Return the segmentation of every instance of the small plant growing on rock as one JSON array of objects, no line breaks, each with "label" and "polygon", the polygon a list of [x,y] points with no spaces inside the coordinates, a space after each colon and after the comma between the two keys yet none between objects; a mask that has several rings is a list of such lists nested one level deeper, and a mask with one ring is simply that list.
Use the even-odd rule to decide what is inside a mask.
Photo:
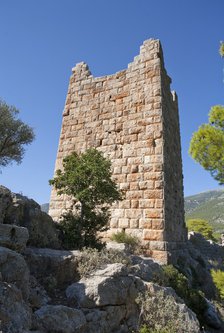
[{"label": "small plant growing on rock", "polygon": [[122,263],[126,265],[130,265],[131,263],[130,259],[124,254],[122,252],[115,250],[109,250],[103,249],[100,251],[96,250],[98,249],[86,248],[81,251],[81,256],[78,265],[78,271],[81,277],[86,277],[88,276],[95,271],[99,269],[104,269],[108,264],[117,263]]},{"label": "small plant growing on rock", "polygon": [[212,269],[211,272],[211,276],[212,274],[213,281],[219,293],[220,298],[223,300],[224,300],[224,272],[220,270],[218,270]]},{"label": "small plant growing on rock", "polygon": [[207,308],[207,303],[202,292],[196,289],[191,288],[186,277],[181,273],[174,267],[171,265],[167,265],[169,266],[164,266],[163,269],[165,274],[166,286],[170,286],[171,287],[176,291],[177,295],[183,299],[188,307],[194,312],[195,312],[201,324],[204,324],[203,315],[203,314]]},{"label": "small plant growing on rock", "polygon": [[131,252],[135,252],[140,245],[140,242],[138,238],[129,234],[128,234],[123,230],[120,232],[115,233],[111,236],[111,240],[116,242],[119,243],[123,243],[127,245],[131,251]]},{"label": "small plant growing on rock", "polygon": [[140,307],[141,312],[140,319],[140,328],[139,333],[191,333],[195,331],[190,321],[186,328],[186,322],[184,319],[184,315],[179,309],[172,296],[165,294],[162,290],[153,295],[149,291],[141,295],[135,300]]}]

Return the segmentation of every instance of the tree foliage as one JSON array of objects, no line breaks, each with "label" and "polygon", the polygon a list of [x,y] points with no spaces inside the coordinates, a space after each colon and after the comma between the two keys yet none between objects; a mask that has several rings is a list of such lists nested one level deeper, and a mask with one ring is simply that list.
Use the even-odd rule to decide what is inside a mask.
[{"label": "tree foliage", "polygon": [[116,183],[112,180],[111,163],[108,159],[104,158],[101,152],[92,148],[79,155],[75,151],[63,160],[63,170],[57,170],[54,179],[50,180],[50,184],[56,188],[58,194],[66,194],[73,198],[73,207],[77,207],[75,211],[69,210],[63,215],[60,225],[63,235],[65,248],[73,248],[80,249],[84,247],[100,247],[100,241],[97,236],[97,232],[106,230],[108,222],[110,217],[109,208],[112,203],[122,198],[122,194],[117,188]]},{"label": "tree foliage", "polygon": [[30,144],[34,138],[34,134],[33,129],[21,121],[18,117],[19,112],[14,106],[9,106],[4,102],[0,100],[0,167],[6,166],[14,161],[18,163],[21,163],[24,154],[25,148],[24,150],[24,145]]},{"label": "tree foliage", "polygon": [[189,231],[192,231],[197,232],[201,234],[207,239],[211,240],[215,240],[213,233],[213,229],[212,228],[206,220],[202,219],[190,219],[188,220],[187,221],[187,226]]},{"label": "tree foliage", "polygon": [[213,281],[219,293],[221,299],[224,300],[224,272],[220,270],[216,270],[212,269],[211,272],[211,276],[212,274]]},{"label": "tree foliage", "polygon": [[209,123],[200,126],[197,132],[193,133],[192,139],[191,139],[189,152],[193,159],[194,159],[203,166],[204,169],[209,171],[214,178],[221,184],[224,184],[224,106],[220,105],[216,105],[211,108],[209,115]]},{"label": "tree foliage", "polygon": [[221,57],[223,58],[224,56],[224,42],[222,42],[224,41],[220,42],[220,46],[219,51]]}]

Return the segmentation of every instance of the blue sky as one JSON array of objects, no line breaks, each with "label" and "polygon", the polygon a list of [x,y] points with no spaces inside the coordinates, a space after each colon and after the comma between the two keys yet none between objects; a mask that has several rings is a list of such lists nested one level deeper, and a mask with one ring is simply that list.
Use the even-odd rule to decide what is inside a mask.
[{"label": "blue sky", "polygon": [[19,166],[15,164],[3,169],[0,175],[0,183],[16,192],[21,192],[40,203],[49,202],[50,190],[48,183],[53,174],[61,124],[61,119],[71,68],[78,62],[83,61],[87,62],[93,75],[98,76],[110,74],[126,68],[137,54],[143,41],[150,38],[159,38],[162,43],[167,71],[172,79],[172,89],[176,91],[179,97],[185,194],[188,195],[219,187],[217,182],[187,155],[191,136],[201,123],[207,122],[207,116],[211,105],[224,104],[223,61],[218,54],[219,41],[224,40],[224,25],[223,20],[224,0],[37,0],[0,0],[0,97],[8,103],[16,106],[21,111],[20,118],[34,128],[37,139],[27,148],[23,162]]}]

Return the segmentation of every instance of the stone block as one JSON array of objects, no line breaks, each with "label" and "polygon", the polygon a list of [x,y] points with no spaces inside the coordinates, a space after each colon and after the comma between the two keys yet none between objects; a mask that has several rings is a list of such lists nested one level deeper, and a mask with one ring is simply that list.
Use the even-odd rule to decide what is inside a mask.
[{"label": "stone block", "polygon": [[144,209],[149,208],[154,208],[155,204],[155,200],[153,199],[140,199],[139,202],[139,207]]},{"label": "stone block", "polygon": [[131,208],[139,208],[139,200],[131,200]]},{"label": "stone block", "polygon": [[139,227],[139,219],[130,219],[130,228],[133,229],[138,229]]},{"label": "stone block", "polygon": [[118,223],[118,227],[122,229],[125,228],[129,228],[129,219],[127,218],[120,218]]},{"label": "stone block", "polygon": [[151,219],[141,218],[139,221],[139,228],[144,229],[151,229],[152,224],[152,220]]},{"label": "stone block", "polygon": [[155,219],[164,217],[163,216],[163,211],[161,209],[157,209],[154,208],[150,209],[146,209],[145,212],[145,216],[146,218],[150,218]]},{"label": "stone block", "polygon": [[145,229],[143,232],[143,239],[145,240],[152,241],[150,240],[157,241],[163,241],[164,235],[164,231],[162,230],[155,230]]},{"label": "stone block", "polygon": [[152,229],[156,229],[159,230],[164,229],[164,220],[162,219],[152,219],[152,223],[151,227]]},{"label": "stone block", "polygon": [[163,197],[163,191],[161,190],[145,190],[144,193],[144,199],[162,199]]},{"label": "stone block", "polygon": [[129,219],[138,219],[142,217],[142,210],[140,209],[129,209],[125,211],[125,217]]}]

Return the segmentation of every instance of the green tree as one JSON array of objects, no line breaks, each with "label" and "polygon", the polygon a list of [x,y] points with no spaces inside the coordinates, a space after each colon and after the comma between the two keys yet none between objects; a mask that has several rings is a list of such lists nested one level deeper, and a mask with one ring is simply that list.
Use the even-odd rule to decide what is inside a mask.
[{"label": "green tree", "polygon": [[57,170],[54,179],[50,180],[50,184],[55,187],[59,195],[64,194],[68,195],[73,198],[73,208],[76,207],[75,212],[71,209],[64,214],[59,225],[62,230],[64,247],[70,249],[80,249],[84,247],[101,247],[101,243],[97,233],[106,230],[110,216],[109,209],[112,203],[122,199],[122,194],[117,188],[116,184],[111,178],[112,174],[111,169],[111,162],[107,159],[103,157],[102,153],[93,148],[79,155],[75,151],[63,160],[63,170]]},{"label": "green tree", "polygon": [[187,227],[189,231],[192,231],[197,232],[202,234],[206,239],[215,240],[213,233],[213,229],[212,228],[206,220],[202,219],[188,219],[187,222]]},{"label": "green tree", "polygon": [[212,269],[211,272],[211,276],[212,274],[213,281],[219,293],[221,299],[224,300],[224,272],[220,270],[216,270]]},{"label": "green tree", "polygon": [[220,105],[216,105],[211,108],[209,116],[209,123],[200,126],[197,132],[193,133],[192,139],[191,139],[189,152],[193,159],[200,163],[206,170],[210,171],[211,175],[221,184],[224,184],[224,106]]},{"label": "green tree", "polygon": [[223,58],[224,56],[224,42],[222,41],[221,40],[220,45],[219,52],[221,57]]},{"label": "green tree", "polygon": [[7,105],[6,103],[0,100],[0,167],[4,167],[13,162],[21,163],[24,154],[25,148],[24,150],[24,145],[30,144],[34,138],[34,134],[33,129],[21,121],[18,117],[19,111],[15,107]]},{"label": "green tree", "polygon": [[[204,169],[209,171],[214,178],[221,184],[224,184],[224,105],[216,105],[211,108],[209,115],[209,123],[201,125],[197,131],[193,133],[190,144],[189,153],[195,161],[201,164]],[[219,54],[223,59],[224,55],[224,42],[220,42]]]}]

